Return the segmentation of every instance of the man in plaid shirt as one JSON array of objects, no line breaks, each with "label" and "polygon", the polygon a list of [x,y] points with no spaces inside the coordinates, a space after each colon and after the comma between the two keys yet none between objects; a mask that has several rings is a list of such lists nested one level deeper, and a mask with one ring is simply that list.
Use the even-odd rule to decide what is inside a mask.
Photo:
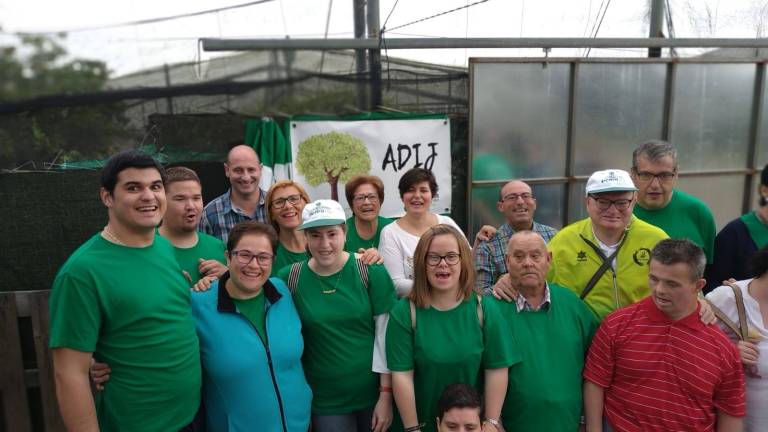
[{"label": "man in plaid shirt", "polygon": [[224,165],[225,175],[229,179],[231,187],[227,192],[208,203],[205,207],[199,225],[199,230],[220,239],[226,244],[230,229],[236,224],[245,220],[266,221],[265,204],[265,198],[266,192],[259,187],[262,167],[258,156],[252,147],[244,145],[238,145],[231,149]]},{"label": "man in plaid shirt", "polygon": [[475,266],[477,271],[476,288],[485,294],[490,294],[494,285],[498,282],[500,277],[508,272],[506,262],[507,245],[511,236],[518,231],[528,230],[538,233],[547,243],[557,233],[557,229],[538,223],[533,220],[536,207],[536,200],[533,195],[531,187],[523,181],[514,180],[501,187],[497,209],[504,214],[506,221],[489,240],[483,241],[477,246],[475,256]]}]

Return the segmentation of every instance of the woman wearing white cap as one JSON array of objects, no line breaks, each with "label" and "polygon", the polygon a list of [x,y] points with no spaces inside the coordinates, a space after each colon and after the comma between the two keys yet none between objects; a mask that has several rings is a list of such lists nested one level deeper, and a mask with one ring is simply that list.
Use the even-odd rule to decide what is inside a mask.
[{"label": "woman wearing white cap", "polygon": [[395,301],[395,291],[386,269],[380,265],[366,265],[352,254],[344,251],[346,235],[345,214],[340,204],[332,200],[318,200],[305,206],[302,215],[303,222],[298,229],[305,232],[310,259],[284,267],[277,275],[287,282],[302,321],[305,346],[303,361],[306,377],[313,391],[312,412],[313,431],[353,432],[386,431],[392,420],[391,378],[385,364],[382,344],[387,315]]}]

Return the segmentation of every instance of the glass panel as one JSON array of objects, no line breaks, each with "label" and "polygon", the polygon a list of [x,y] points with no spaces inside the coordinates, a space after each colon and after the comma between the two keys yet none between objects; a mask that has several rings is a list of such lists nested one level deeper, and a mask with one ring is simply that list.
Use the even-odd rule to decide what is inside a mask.
[{"label": "glass panel", "polygon": [[768,162],[768,91],[764,88],[762,96],[762,108],[760,130],[758,140],[757,169],[762,169]]},{"label": "glass panel", "polygon": [[[471,217],[472,221],[471,233],[467,234],[473,238],[482,225],[491,225],[497,227],[504,223],[504,217],[498,210],[496,206],[499,196],[500,186],[484,186],[472,188],[472,196],[473,208]],[[533,185],[532,189],[537,201],[537,209],[534,217],[535,221],[557,228],[561,228],[563,215],[562,204],[564,189],[564,184],[547,184],[545,185]]]},{"label": "glass panel", "polygon": [[540,64],[489,64],[473,64],[473,111],[472,116],[473,180],[504,180],[517,177],[540,177],[563,176],[565,172],[565,152],[567,132],[569,64],[549,64],[545,67]]},{"label": "glass panel", "polygon": [[628,169],[631,165],[631,154],[636,145],[650,139],[662,138],[666,68],[666,64],[579,64],[575,113],[575,170],[577,175],[589,175],[598,170],[612,168]]},{"label": "glass panel", "polygon": [[756,174],[758,175],[753,176],[752,185],[750,205],[750,210],[756,210],[760,207],[759,204],[760,192],[759,194],[760,183],[761,185],[760,173]]},{"label": "glass panel", "polygon": [[682,177],[678,180],[677,188],[685,192],[697,197],[706,203],[712,211],[715,217],[717,225],[719,231],[726,223],[742,214],[742,203],[745,177],[741,175],[730,175],[726,176],[716,176],[702,177],[698,176],[690,177]]},{"label": "glass panel", "polygon": [[586,180],[573,183],[570,186],[569,211],[569,217],[568,224],[586,218],[587,214],[584,197],[585,197],[585,192]]},{"label": "glass panel", "polygon": [[710,169],[741,168],[746,166],[756,66],[752,64],[678,64],[676,74],[671,141],[677,148],[679,153],[679,163],[682,171]]}]

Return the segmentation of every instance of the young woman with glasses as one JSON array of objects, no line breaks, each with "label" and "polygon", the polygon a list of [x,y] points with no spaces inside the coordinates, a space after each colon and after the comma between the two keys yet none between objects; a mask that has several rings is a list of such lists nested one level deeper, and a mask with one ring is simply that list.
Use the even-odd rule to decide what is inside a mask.
[{"label": "young woman with glasses", "polygon": [[475,276],[471,252],[465,238],[458,230],[449,225],[439,224],[426,230],[419,241],[414,254],[414,286],[407,298],[400,300],[391,311],[386,338],[387,364],[392,373],[394,396],[402,423],[402,431],[434,431],[438,396],[446,385],[453,383],[462,383],[477,387],[484,385],[487,418],[482,429],[486,431],[497,431],[508,380],[508,368],[521,360],[513,341],[503,330],[504,323],[493,303],[485,301],[473,291]]}]

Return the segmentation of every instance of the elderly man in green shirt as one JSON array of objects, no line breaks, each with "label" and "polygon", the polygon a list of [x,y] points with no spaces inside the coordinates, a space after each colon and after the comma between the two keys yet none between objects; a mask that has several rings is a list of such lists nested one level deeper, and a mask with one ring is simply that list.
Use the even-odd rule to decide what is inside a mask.
[{"label": "elderly man in green shirt", "polygon": [[509,383],[502,411],[502,422],[506,430],[568,432],[576,431],[582,423],[582,373],[584,358],[597,325],[597,320],[586,305],[571,290],[546,282],[546,276],[551,264],[551,257],[544,240],[539,234],[531,231],[519,231],[512,235],[508,244],[506,257],[510,283],[518,293],[514,302],[495,300],[507,323],[507,335],[516,341],[523,361],[509,369]]}]

